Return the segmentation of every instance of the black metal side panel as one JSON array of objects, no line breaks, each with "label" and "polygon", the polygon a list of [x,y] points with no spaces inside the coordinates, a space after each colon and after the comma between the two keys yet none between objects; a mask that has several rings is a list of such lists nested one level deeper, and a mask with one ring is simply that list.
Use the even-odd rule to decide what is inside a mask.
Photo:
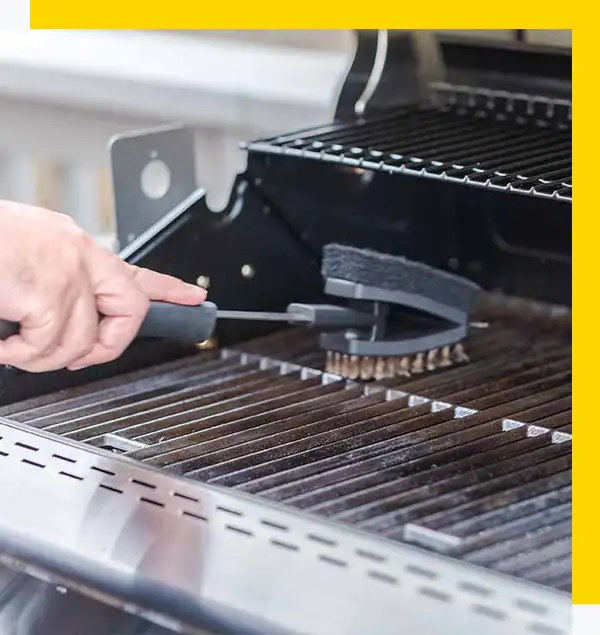
[{"label": "black metal side panel", "polygon": [[474,280],[487,290],[501,290],[508,294],[566,306],[571,306],[571,215],[569,206],[555,200],[521,196],[463,186],[450,182],[399,174],[376,173],[332,163],[313,162],[292,156],[252,156],[250,169],[260,176],[261,189],[270,206],[281,214],[297,236],[301,237],[307,249],[317,257],[328,242],[340,242],[401,255],[443,269],[451,270]]},{"label": "black metal side panel", "polygon": [[[201,276],[209,280],[209,299],[223,309],[258,310],[284,310],[290,302],[314,301],[322,296],[323,283],[320,272],[320,251],[313,252],[300,231],[290,225],[287,218],[265,198],[260,178],[253,178],[250,171],[236,179],[228,206],[220,213],[213,212],[207,207],[205,199],[201,199],[190,208],[171,229],[161,232],[128,258],[129,262],[173,275],[193,283]],[[271,324],[224,322],[218,325],[217,337],[220,345],[227,346],[273,330]]]},{"label": "black metal side panel", "polygon": [[520,42],[466,41],[450,37],[442,38],[440,45],[448,82],[495,90],[504,90],[509,92],[541,95],[551,98],[571,99],[572,73],[572,57],[570,49],[527,44]]}]

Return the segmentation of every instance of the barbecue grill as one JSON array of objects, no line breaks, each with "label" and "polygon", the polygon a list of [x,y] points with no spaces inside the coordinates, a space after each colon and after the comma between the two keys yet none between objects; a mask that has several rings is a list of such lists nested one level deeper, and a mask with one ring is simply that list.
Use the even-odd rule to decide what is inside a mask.
[{"label": "barbecue grill", "polygon": [[[484,289],[473,315],[478,324],[466,342],[470,363],[367,383],[329,373],[317,331],[223,322],[213,339],[193,349],[165,342],[138,342],[116,363],[85,371],[36,377],[4,368],[0,412],[0,474],[6,486],[0,492],[1,605],[0,624],[22,614],[22,632],[99,633],[397,634],[402,624],[407,632],[565,635],[570,631],[571,579],[571,52],[521,44],[492,44],[431,35],[381,31],[357,33],[357,51],[340,95],[333,124],[245,144],[249,164],[235,180],[229,205],[215,213],[185,182],[191,144],[183,129],[169,128],[121,138],[112,145],[116,207],[123,258],[209,287],[210,298],[225,309],[281,310],[291,302],[318,302],[324,298],[319,266],[323,245],[338,241],[406,257],[471,278]],[[139,169],[151,154],[180,169],[172,171],[180,200],[145,202],[136,192]]]}]

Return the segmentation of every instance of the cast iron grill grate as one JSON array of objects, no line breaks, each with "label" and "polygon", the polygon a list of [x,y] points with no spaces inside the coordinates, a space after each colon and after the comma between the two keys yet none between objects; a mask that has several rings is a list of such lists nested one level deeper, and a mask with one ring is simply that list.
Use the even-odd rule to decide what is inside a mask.
[{"label": "cast iron grill grate", "polygon": [[0,414],[15,421],[116,452],[186,477],[237,489],[393,539],[407,541],[487,567],[570,592],[571,583],[571,341],[558,335],[531,336],[507,327],[493,327],[472,337],[469,348],[471,364],[427,375],[366,386],[320,372],[323,360],[313,333],[289,330],[247,345],[245,354],[232,351],[212,352],[3,408]]},{"label": "cast iron grill grate", "polygon": [[432,103],[400,107],[376,114],[249,143],[245,146],[252,152],[289,155],[389,173],[402,173],[444,180],[492,189],[566,201],[572,201],[571,102],[460,87],[438,85]]}]

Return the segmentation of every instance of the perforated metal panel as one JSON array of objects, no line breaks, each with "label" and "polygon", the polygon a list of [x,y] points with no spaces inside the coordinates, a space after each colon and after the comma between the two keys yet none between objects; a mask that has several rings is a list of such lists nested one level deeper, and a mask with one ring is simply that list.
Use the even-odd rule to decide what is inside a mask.
[{"label": "perforated metal panel", "polygon": [[[19,482],[20,488],[1,488],[0,551],[5,562],[52,581],[67,581],[80,591],[99,595],[174,630],[193,633],[194,625],[222,632],[261,633],[361,634],[368,632],[396,635],[399,619],[413,632],[450,635],[473,631],[491,634],[567,635],[570,621],[570,597],[416,549],[378,539],[245,497],[160,473],[122,459],[0,423],[0,478],[5,482]],[[27,504],[23,504],[22,491],[27,491]]]}]

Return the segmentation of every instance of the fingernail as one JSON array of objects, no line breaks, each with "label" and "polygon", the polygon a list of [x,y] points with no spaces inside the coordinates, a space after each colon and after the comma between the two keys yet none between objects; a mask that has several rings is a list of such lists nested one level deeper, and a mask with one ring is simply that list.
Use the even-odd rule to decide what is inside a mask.
[{"label": "fingernail", "polygon": [[198,298],[200,301],[204,301],[206,299],[207,295],[207,290],[201,287],[196,286],[192,285],[186,285],[191,289],[189,290],[193,289],[195,294]]}]

